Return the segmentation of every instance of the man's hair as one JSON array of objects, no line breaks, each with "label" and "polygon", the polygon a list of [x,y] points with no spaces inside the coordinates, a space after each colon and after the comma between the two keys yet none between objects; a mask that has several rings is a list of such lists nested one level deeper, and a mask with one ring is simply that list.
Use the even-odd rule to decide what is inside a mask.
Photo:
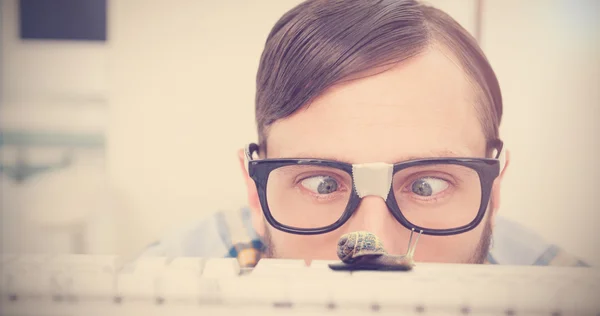
[{"label": "man's hair", "polygon": [[474,88],[479,118],[486,138],[490,143],[497,139],[502,113],[502,97],[497,79],[487,59],[474,38],[452,18],[441,10],[422,4],[415,0],[367,0],[353,1],[331,0],[309,0],[300,4],[281,17],[269,34],[260,61],[256,82],[256,119],[261,154],[265,155],[268,130],[270,125],[293,114],[333,85],[398,63],[420,54],[435,45],[451,52],[467,75]]}]

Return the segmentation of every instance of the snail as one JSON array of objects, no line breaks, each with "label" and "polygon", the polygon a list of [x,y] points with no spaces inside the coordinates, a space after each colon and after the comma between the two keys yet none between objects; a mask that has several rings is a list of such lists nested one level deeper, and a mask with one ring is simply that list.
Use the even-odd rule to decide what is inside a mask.
[{"label": "snail", "polygon": [[341,270],[345,271],[364,270],[401,271],[411,270],[415,264],[413,257],[417,243],[422,231],[420,231],[416,239],[415,243],[411,246],[414,229],[412,229],[409,239],[407,253],[403,255],[391,255],[387,253],[381,240],[375,234],[364,231],[351,232],[340,237],[337,246],[337,254],[341,262],[330,264],[329,267],[333,270]]}]

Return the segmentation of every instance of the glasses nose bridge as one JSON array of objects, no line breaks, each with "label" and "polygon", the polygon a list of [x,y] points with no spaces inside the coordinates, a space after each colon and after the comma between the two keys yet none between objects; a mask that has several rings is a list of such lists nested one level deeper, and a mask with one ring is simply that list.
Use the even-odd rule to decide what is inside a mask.
[{"label": "glasses nose bridge", "polygon": [[374,163],[352,164],[352,176],[354,188],[359,197],[362,198],[369,196],[379,196],[385,201],[386,201],[392,185],[393,171],[394,166],[392,164],[380,162],[374,162]]}]

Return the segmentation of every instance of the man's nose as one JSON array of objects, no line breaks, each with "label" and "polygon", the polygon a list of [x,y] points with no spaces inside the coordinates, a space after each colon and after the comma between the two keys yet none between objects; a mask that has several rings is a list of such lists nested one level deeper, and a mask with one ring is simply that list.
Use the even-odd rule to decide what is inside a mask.
[{"label": "man's nose", "polygon": [[383,199],[378,196],[366,196],[361,201],[353,216],[349,220],[347,228],[348,232],[355,231],[367,231],[372,233],[379,237],[382,241],[384,246],[389,253],[398,254],[406,249],[401,249],[404,243],[407,230],[394,218]]}]

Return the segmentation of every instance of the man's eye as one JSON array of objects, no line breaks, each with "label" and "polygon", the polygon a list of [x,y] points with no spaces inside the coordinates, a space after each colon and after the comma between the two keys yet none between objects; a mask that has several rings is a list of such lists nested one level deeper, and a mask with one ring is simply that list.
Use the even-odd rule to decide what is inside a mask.
[{"label": "man's eye", "polygon": [[437,178],[426,177],[428,178],[420,178],[413,182],[411,188],[412,192],[420,196],[426,197],[438,194],[447,189],[449,185],[447,181]]},{"label": "man's eye", "polygon": [[330,194],[338,190],[338,185],[337,181],[333,178],[328,176],[316,176],[314,177],[307,178],[301,181],[301,185],[312,192],[316,194]]}]

